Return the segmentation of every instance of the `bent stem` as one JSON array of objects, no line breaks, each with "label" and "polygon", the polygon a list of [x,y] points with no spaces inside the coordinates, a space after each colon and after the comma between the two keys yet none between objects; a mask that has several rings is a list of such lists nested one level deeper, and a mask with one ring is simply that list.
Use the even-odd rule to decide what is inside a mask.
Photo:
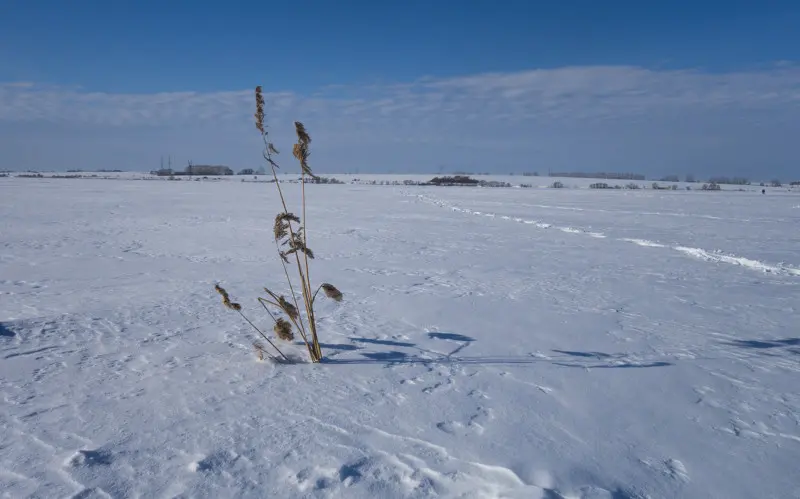
[{"label": "bent stem", "polygon": [[[278,352],[284,360],[289,361],[289,358],[285,355],[281,351],[255,324],[247,318],[241,310],[237,310],[242,317]],[[275,360],[278,359],[272,355],[268,353],[269,356]]]}]

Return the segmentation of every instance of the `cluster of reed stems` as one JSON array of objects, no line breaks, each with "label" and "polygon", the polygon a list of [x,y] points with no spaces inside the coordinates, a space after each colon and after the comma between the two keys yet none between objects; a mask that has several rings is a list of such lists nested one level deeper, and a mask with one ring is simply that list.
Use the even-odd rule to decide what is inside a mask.
[{"label": "cluster of reed stems", "polygon": [[[273,229],[274,242],[284,273],[289,293],[289,298],[264,287],[267,297],[258,297],[258,302],[267,312],[274,324],[273,331],[280,340],[290,341],[294,339],[293,328],[298,331],[308,351],[312,362],[320,362],[323,356],[318,334],[314,305],[317,295],[321,291],[329,298],[338,302],[342,300],[342,293],[331,283],[321,283],[312,294],[309,260],[314,258],[314,253],[308,246],[308,237],[306,211],[306,182],[316,178],[308,163],[310,152],[311,137],[302,122],[294,121],[297,142],[293,147],[293,155],[300,164],[301,208],[300,218],[289,210],[277,174],[280,167],[274,159],[279,153],[273,143],[269,141],[269,135],[265,122],[263,91],[259,85],[255,90],[256,105],[255,124],[261,135],[264,146],[263,157],[270,167],[281,204],[282,210],[275,217]],[[222,296],[224,305],[240,314],[278,354],[280,358],[268,352],[260,342],[253,343],[258,356],[262,360],[265,354],[276,360],[289,360],[271,339],[244,314],[240,304],[231,302],[228,293],[217,284],[215,289]],[[289,268],[296,268],[298,283],[294,282],[290,274]],[[297,287],[299,287],[300,302],[298,298]]]}]

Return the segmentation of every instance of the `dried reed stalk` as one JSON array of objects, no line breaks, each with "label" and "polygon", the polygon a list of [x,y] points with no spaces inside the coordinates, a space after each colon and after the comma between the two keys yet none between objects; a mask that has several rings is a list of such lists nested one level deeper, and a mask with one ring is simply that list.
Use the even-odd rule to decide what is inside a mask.
[{"label": "dried reed stalk", "polygon": [[[273,330],[278,337],[284,340],[291,341],[294,337],[292,325],[296,328],[307,348],[312,362],[320,362],[323,357],[317,330],[316,318],[313,306],[317,294],[321,288],[326,296],[338,302],[342,300],[342,293],[331,284],[323,283],[312,296],[309,259],[314,259],[314,252],[308,247],[306,182],[308,178],[317,179],[309,164],[311,137],[303,124],[297,120],[294,124],[298,141],[293,147],[293,155],[300,163],[302,207],[301,216],[297,216],[289,210],[276,172],[280,167],[272,156],[280,154],[275,146],[270,142],[268,128],[265,124],[264,102],[261,86],[255,88],[256,111],[255,115],[255,125],[261,135],[264,146],[263,157],[271,169],[283,210],[276,215],[273,228],[274,241],[289,289],[289,299],[264,288],[270,298],[257,298],[259,302],[274,322]],[[241,312],[241,305],[231,302],[225,290],[217,285],[217,290],[223,297],[223,303],[226,307],[238,311],[247,322],[285,358],[273,342]],[[289,267],[295,265],[303,304],[303,315],[295,290],[295,286],[289,272]],[[288,320],[270,311],[270,306],[279,310]],[[263,356],[264,348],[255,347],[258,353]]]}]

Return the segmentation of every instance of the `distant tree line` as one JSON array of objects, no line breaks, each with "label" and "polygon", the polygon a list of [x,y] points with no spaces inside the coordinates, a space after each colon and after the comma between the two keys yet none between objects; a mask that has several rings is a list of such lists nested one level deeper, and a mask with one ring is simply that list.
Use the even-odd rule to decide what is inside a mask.
[{"label": "distant tree line", "polygon": [[[123,172],[123,170],[117,169],[99,169],[94,171],[104,173],[119,173]],[[70,169],[66,171],[69,173],[81,173],[86,172],[86,170],[80,169]]]},{"label": "distant tree line", "polygon": [[434,185],[478,185],[479,181],[463,175],[456,175],[454,176],[449,176],[435,177],[428,182],[429,184]]},{"label": "distant tree line", "polygon": [[718,177],[713,177],[709,179],[709,182],[713,184],[736,185],[749,185],[750,181],[746,178],[740,177],[735,177],[731,178],[723,176]]},{"label": "distant tree line", "polygon": [[595,173],[577,172],[555,172],[550,174],[550,176],[555,177],[582,178],[616,179],[617,180],[645,180],[645,176],[640,174],[630,173],[613,173],[599,172]]}]

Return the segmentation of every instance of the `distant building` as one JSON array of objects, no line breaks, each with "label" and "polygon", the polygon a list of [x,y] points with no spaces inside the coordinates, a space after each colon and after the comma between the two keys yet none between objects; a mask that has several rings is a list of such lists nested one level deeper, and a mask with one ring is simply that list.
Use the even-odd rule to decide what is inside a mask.
[{"label": "distant building", "polygon": [[239,175],[253,175],[255,174],[254,169],[250,168],[244,168],[246,169],[242,169],[238,174]]},{"label": "distant building", "polygon": [[232,169],[223,165],[191,165],[186,167],[184,175],[210,175],[214,176],[229,175],[233,175],[234,173]]}]

